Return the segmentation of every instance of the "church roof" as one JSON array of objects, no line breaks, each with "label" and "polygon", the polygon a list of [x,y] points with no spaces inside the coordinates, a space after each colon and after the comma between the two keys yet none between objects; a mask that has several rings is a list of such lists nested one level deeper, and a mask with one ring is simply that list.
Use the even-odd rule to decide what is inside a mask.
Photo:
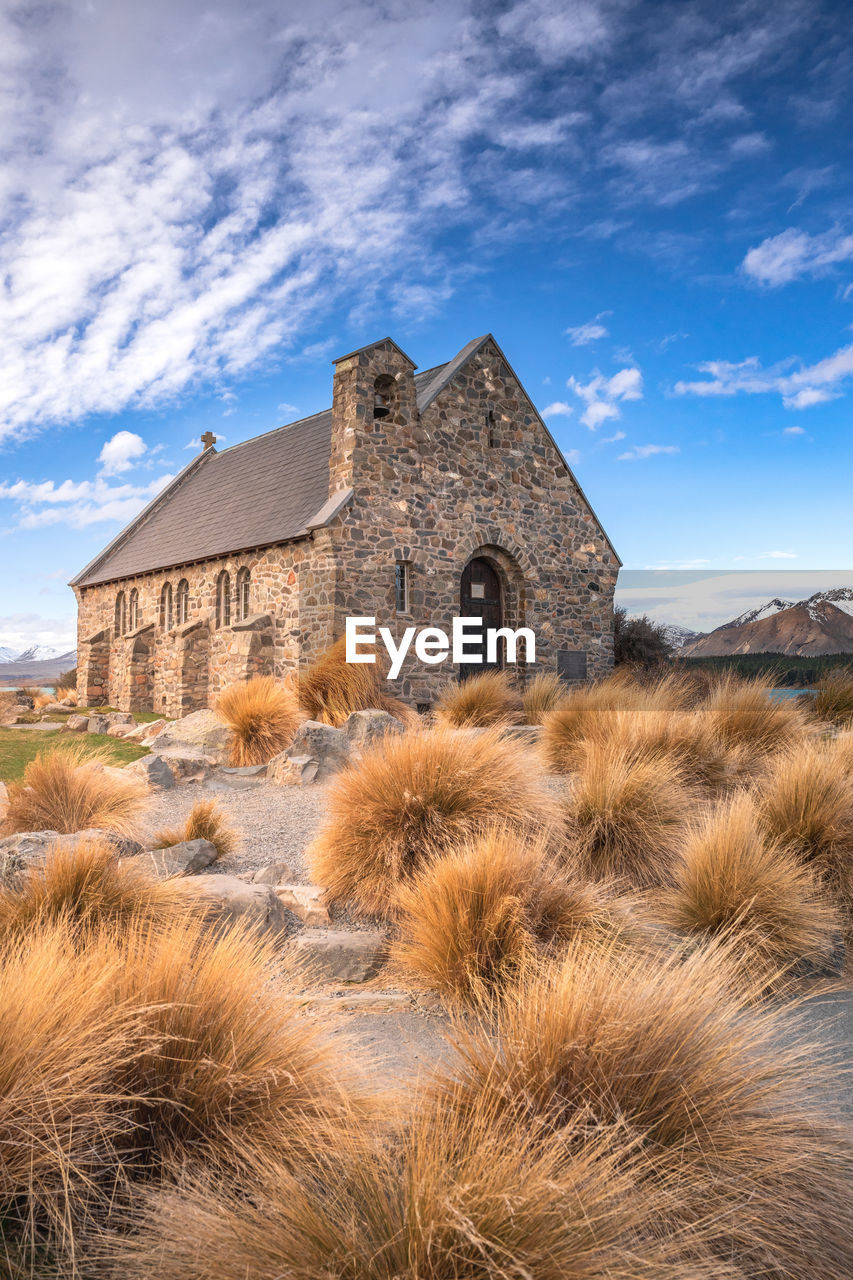
[{"label": "church roof", "polygon": [[[209,448],[199,455],[73,580],[71,585],[88,586],[298,538],[333,518],[329,513],[329,466],[332,413],[329,409],[223,450]],[[441,387],[424,398],[424,392],[438,382],[446,364],[414,376],[419,407],[425,407]]]}]

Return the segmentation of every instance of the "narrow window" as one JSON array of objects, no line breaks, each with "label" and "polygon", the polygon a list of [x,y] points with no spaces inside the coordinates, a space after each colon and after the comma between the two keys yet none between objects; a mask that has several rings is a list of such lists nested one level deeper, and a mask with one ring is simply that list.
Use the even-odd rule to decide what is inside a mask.
[{"label": "narrow window", "polygon": [[497,429],[494,412],[489,410],[486,416],[486,425],[488,445],[491,448],[496,448],[499,444]]},{"label": "narrow window", "polygon": [[217,627],[225,627],[230,626],[231,618],[231,599],[230,576],[227,571],[223,571],[218,578],[216,615]]},{"label": "narrow window", "polygon": [[179,582],[176,595],[177,611],[177,624],[182,625],[188,621],[189,586],[187,580],[184,579]]},{"label": "narrow window", "polygon": [[138,591],[135,587],[130,594],[128,617],[128,624],[130,632],[134,630],[139,626],[139,600]]},{"label": "narrow window", "polygon": [[122,591],[117,594],[115,609],[115,631],[117,635],[121,636],[125,634],[127,629],[127,610],[125,593]]},{"label": "narrow window", "polygon": [[250,611],[250,571],[245,567],[240,569],[237,576],[237,608],[238,620],[244,620],[249,617]]},{"label": "narrow window", "polygon": [[397,614],[408,614],[410,610],[409,592],[410,576],[410,566],[408,562],[398,561],[395,566],[395,606]]},{"label": "narrow window", "polygon": [[163,629],[167,631],[171,630],[174,624],[173,609],[173,596],[171,582],[166,582],[162,588],[161,597],[161,625]]},{"label": "narrow window", "polygon": [[386,418],[396,410],[397,386],[394,378],[386,374],[377,377],[374,382],[374,401],[373,416],[375,421],[380,421]]}]

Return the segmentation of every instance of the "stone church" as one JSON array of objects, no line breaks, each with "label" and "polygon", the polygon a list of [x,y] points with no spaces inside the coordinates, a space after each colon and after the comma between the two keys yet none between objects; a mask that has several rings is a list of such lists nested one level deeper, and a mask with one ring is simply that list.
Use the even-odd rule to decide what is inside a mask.
[{"label": "stone church", "polygon": [[[201,453],[71,582],[78,600],[78,692],[81,703],[180,715],[210,704],[227,684],[265,673],[282,675],[315,659],[343,632],[347,616],[372,616],[399,637],[406,627],[438,626],[450,633],[453,616],[482,616],[487,626],[530,627],[536,636],[536,664],[519,673],[552,669],[573,680],[597,677],[613,666],[613,594],[620,560],[565,460],[493,336],[476,338],[447,363],[422,372],[390,337],[335,360],[331,408],[219,452],[206,432]],[[426,667],[411,654],[391,691],[424,709],[457,671],[449,661]]]}]

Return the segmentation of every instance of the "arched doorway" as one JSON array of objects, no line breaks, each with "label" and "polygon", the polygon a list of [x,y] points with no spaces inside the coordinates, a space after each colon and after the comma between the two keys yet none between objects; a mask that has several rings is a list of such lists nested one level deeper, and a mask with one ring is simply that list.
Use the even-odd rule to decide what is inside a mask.
[{"label": "arched doorway", "polygon": [[466,641],[466,650],[472,654],[480,653],[482,661],[460,664],[459,678],[464,679],[488,669],[499,669],[503,666],[502,655],[502,645],[498,645],[498,661],[492,663],[486,662],[486,630],[500,628],[503,624],[503,591],[501,579],[495,567],[487,560],[481,557],[474,557],[464,568],[461,578],[460,601],[460,616],[465,617],[477,617],[482,619],[483,629],[479,651],[474,637]]}]

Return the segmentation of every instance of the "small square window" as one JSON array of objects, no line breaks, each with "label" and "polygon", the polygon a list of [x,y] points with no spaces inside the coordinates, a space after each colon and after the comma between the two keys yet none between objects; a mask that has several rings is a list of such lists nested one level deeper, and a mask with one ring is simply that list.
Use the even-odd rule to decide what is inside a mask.
[{"label": "small square window", "polygon": [[409,614],[409,574],[410,566],[408,562],[398,561],[395,566],[395,606],[397,614]]}]

